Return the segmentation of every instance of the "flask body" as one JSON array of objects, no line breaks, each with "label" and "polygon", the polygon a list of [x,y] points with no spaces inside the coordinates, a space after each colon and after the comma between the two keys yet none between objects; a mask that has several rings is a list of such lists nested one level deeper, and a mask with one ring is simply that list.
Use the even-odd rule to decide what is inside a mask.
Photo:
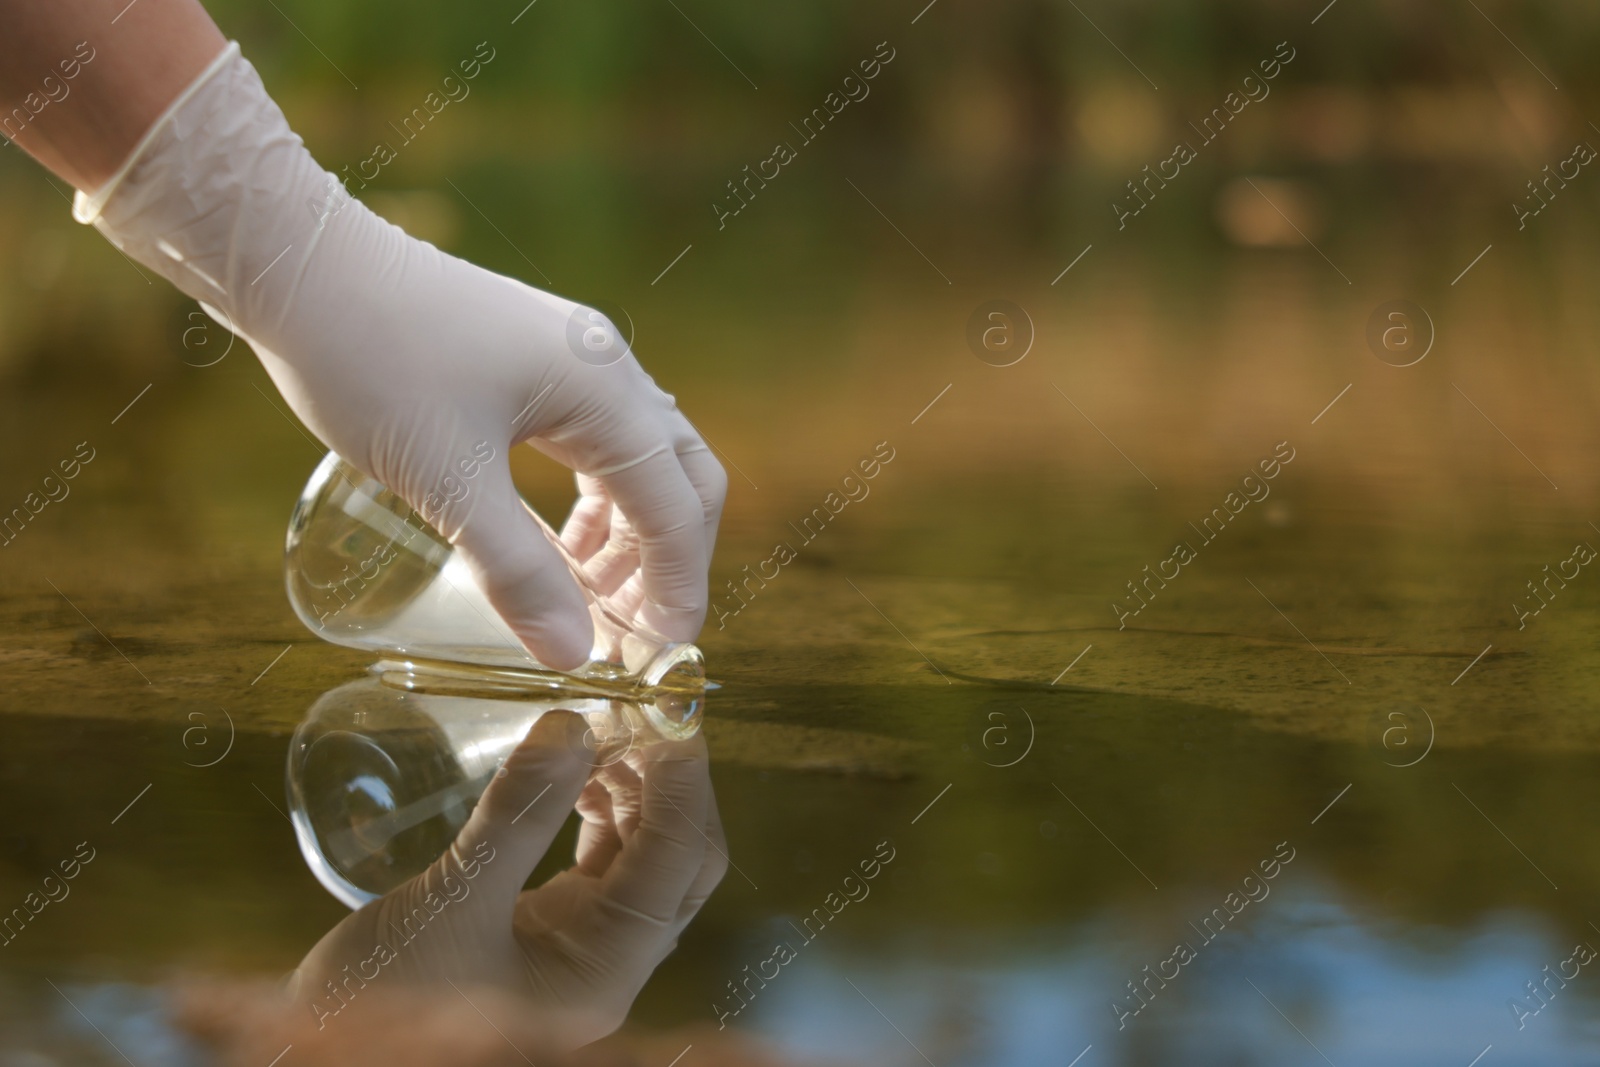
[{"label": "flask body", "polygon": [[594,586],[552,530],[530,509],[541,530],[565,560],[588,605],[594,638],[589,663],[564,675],[541,664],[507,627],[451,544],[398,495],[330,452],[312,475],[292,515],[286,544],[285,571],[289,601],[303,623],[321,638],[424,668],[429,663],[471,664],[526,673],[546,681],[563,678],[596,685],[627,688],[692,688],[704,683],[703,657],[694,645],[669,640],[618,611]]}]

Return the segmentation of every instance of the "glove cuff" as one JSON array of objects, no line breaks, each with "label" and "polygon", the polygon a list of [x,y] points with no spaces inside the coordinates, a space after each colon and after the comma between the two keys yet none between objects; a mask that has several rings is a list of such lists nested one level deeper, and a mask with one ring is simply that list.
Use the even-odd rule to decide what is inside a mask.
[{"label": "glove cuff", "polygon": [[278,322],[291,302],[303,267],[318,243],[325,221],[351,200],[341,185],[315,162],[235,42],[231,42],[159,117],[112,179],[93,193],[78,192],[72,209],[75,220],[92,225],[124,253],[160,273],[188,295],[223,311],[243,336]]},{"label": "glove cuff", "polygon": [[157,140],[174,117],[195,94],[203,88],[225,67],[242,54],[238,41],[231,41],[173,101],[144,134],[126,159],[108,181],[92,194],[77,190],[72,203],[72,214],[75,221],[84,224],[96,224],[105,205],[137,163],[149,153],[152,143]]}]

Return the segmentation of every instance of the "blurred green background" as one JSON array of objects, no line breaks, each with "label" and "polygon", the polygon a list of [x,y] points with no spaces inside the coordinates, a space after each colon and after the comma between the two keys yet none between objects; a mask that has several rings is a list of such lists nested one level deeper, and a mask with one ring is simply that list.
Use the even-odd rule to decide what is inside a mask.
[{"label": "blurred green background", "polygon": [[[1597,483],[1596,185],[1585,171],[1520,232],[1513,203],[1593,129],[1594,67],[1581,59],[1600,13],[1588,5],[1218,3],[909,5],[563,4],[215,4],[215,17],[252,59],[319,160],[339,173],[365,159],[482,42],[496,57],[360,194],[375,208],[447,250],[569,296],[624,309],[641,358],[725,459],[732,484],[712,586],[720,595],[880,440],[903,457],[794,572],[861,557],[892,560],[926,633],[1004,631],[1021,615],[1083,628],[1117,622],[1109,602],[1281,440],[1300,450],[1292,475],[1137,624],[1214,631],[1222,617],[1263,608],[1237,574],[1269,559],[1327,622],[1336,645],[1475,653],[1508,622],[1529,578],[1588,534]],[[11,148],[1,152],[0,364],[6,498],[18,500],[81,439],[104,445],[73,500],[49,511],[13,546],[0,581],[48,592],[33,573],[72,566],[157,598],[206,565],[284,619],[273,573],[283,519],[317,454],[244,346],[67,215],[67,190]],[[704,640],[726,672],[774,648],[843,643],[836,621],[865,607],[842,581],[823,594],[792,581]],[[1265,59],[1290,50],[1294,61],[1143,212],[1120,228],[1111,203],[1201,121]],[[1223,702],[1315,728],[1281,708],[1282,695],[1197,669],[1177,673],[1133,648],[1106,665],[1108,684]],[[1401,369],[1375,359],[1364,336],[1374,308],[1401,297],[1421,303],[1437,334],[1426,360]],[[1035,338],[1026,359],[1003,369],[975,359],[966,332],[979,305],[999,297],[1024,308]],[[791,130],[883,42],[896,57],[810,145]],[[720,230],[713,204],[782,138],[800,155]],[[531,454],[517,458],[517,476],[536,506],[558,515],[573,495],[567,474]],[[1004,641],[981,652],[962,635],[962,647],[997,669],[1038,674]],[[1536,638],[1586,648],[1588,619],[1571,612]],[[1518,683],[1588,688],[1569,658]],[[1471,720],[1475,737],[1501,729],[1508,715],[1490,706]],[[1577,718],[1557,730],[1564,743],[1594,732]],[[157,560],[133,567],[128,556],[148,544]],[[189,612],[223,611],[189,594]]]},{"label": "blurred green background", "polygon": [[[1105,255],[1135,257],[1159,297],[1201,308],[1243,258],[1236,249],[1297,243],[1267,207],[1239,199],[1230,183],[1246,174],[1288,180],[1288,215],[1355,278],[1381,273],[1405,286],[1435,286],[1433,254],[1457,269],[1515,219],[1509,205],[1527,181],[1587,136],[1594,67],[1584,61],[1600,15],[1592,4],[1338,3],[1312,26],[1313,4],[1295,2],[1125,3],[1080,9],[1058,2],[937,3],[912,24],[919,5],[667,3],[284,3],[211,3],[223,31],[239,40],[315,154],[332,171],[356,163],[483,41],[498,57],[366,191],[373,205],[443,247],[543,285],[530,260],[565,294],[617,300],[645,319],[687,298],[705,309],[704,332],[652,357],[675,368],[773,373],[773,330],[748,330],[752,315],[848,319],[874,280],[918,289],[933,281],[843,179],[859,185],[963,290],[1047,281],[1112,221],[1109,204],[1145,164],[1156,162],[1283,40],[1297,51],[1265,101],[1252,107]],[[69,218],[37,169],[5,153],[0,369],[21,380],[100,365],[170,372],[179,295],[145,283]],[[751,208],[717,233],[711,205],[745,164],[755,164],[884,40],[897,58]],[[1520,236],[1548,271],[1569,266],[1593,213],[1593,195],[1575,190],[1563,223]],[[648,283],[689,242],[696,248],[667,291]],[[822,345],[809,362],[830,367],[848,354]]]},{"label": "blurred green background", "polygon": [[[482,41],[496,58],[360,195],[379,212],[451,252],[565,295],[625,308],[640,358],[720,452],[732,482],[711,588],[718,598],[881,440],[898,454],[862,501],[726,626],[702,636],[718,692],[707,725],[734,857],[765,890],[731,877],[642,1005],[663,1026],[696,1011],[751,955],[773,918],[810,906],[869,842],[897,833],[948,782],[944,823],[922,821],[881,910],[834,949],[853,966],[934,961],[961,972],[1091,958],[1110,993],[1284,836],[1304,842],[1306,892],[1418,957],[1372,965],[1414,992],[1425,977],[1478,959],[1484,987],[1457,998],[1457,1027],[1494,1015],[1544,960],[1480,956],[1482,931],[1523,923],[1555,944],[1590,935],[1600,592],[1577,579],[1525,630],[1512,609],[1531,578],[1597,534],[1598,177],[1586,170],[1520,231],[1513,205],[1581,140],[1600,145],[1592,2],[1040,2],[738,5],[717,0],[427,4],[211,3],[320,161],[335,172],[362,159]],[[115,886],[98,920],[31,930],[24,970],[152,979],[168,967],[285,970],[340,911],[303,870],[273,800],[286,733],[318,694],[358,674],[364,658],[314,641],[281,594],[281,540],[290,505],[319,457],[247,350],[68,216],[69,192],[9,146],[0,163],[0,506],[9,507],[81,439],[100,450],[72,491],[0,554],[0,704],[12,719],[7,806],[29,816],[4,830],[0,888],[19,896],[36,868],[152,779],[152,822],[94,868]],[[1108,605],[1283,440],[1298,450],[1267,503],[1250,509],[1124,631]],[[1295,60],[1123,230],[1110,205],[1283,42]],[[724,229],[711,206],[884,41],[894,61]],[[1403,369],[1377,359],[1364,338],[1374,308],[1403,297],[1428,310],[1437,338],[1426,359]],[[995,298],[1023,307],[1035,333],[1027,358],[1003,369],[978,359],[965,338],[974,309]],[[184,770],[183,730],[221,707],[244,731],[239,767]],[[1034,715],[1038,742],[1014,774],[994,770],[983,731],[1019,707]],[[556,516],[572,497],[570,478],[530,453],[515,462],[529,500]],[[1307,966],[1326,980],[1298,1002],[1328,1013],[1318,1042],[1357,1038],[1327,1005],[1374,978]],[[1428,761],[1402,770],[1380,724],[1426,708]],[[1055,782],[1169,892],[1155,895],[1050,787]],[[971,1034],[951,1036],[937,1062],[1014,1063]],[[1125,1063],[1184,1062],[1172,1034],[1123,1054]],[[1311,831],[1306,821],[1347,783],[1353,792]]]}]

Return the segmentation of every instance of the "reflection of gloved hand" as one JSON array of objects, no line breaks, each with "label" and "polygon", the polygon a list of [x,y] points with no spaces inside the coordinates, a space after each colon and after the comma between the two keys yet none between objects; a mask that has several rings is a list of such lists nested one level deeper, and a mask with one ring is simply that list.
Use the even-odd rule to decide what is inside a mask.
[{"label": "reflection of gloved hand", "polygon": [[[342,921],[307,955],[290,989],[328,1031],[381,1001],[382,991],[436,985],[449,997],[492,989],[499,1004],[514,996],[527,1013],[546,1018],[547,1049],[574,1049],[620,1026],[635,996],[720,880],[726,868],[720,823],[711,790],[703,740],[658,743],[603,768],[586,784],[590,766],[576,755],[583,722],[565,711],[543,715],[486,792],[451,850],[428,871]],[[573,866],[530,892],[521,889],[575,804],[583,819]]]},{"label": "reflection of gloved hand", "polygon": [[622,346],[597,358],[581,339],[597,330],[586,309],[443,253],[372,214],[313,160],[236,46],[230,45],[166,112],[117,175],[91,195],[79,193],[74,215],[95,225],[124,252],[165,275],[247,338],[292,408],[334,450],[396,491],[458,546],[496,608],[542,663],[567,670],[586,659],[592,635],[584,603],[564,564],[525,511],[512,485],[507,450],[524,439],[580,473],[627,517],[619,528],[637,534],[639,573],[629,594],[643,622],[674,640],[693,640],[705,618],[709,554],[726,487],[725,474],[693,428]]}]

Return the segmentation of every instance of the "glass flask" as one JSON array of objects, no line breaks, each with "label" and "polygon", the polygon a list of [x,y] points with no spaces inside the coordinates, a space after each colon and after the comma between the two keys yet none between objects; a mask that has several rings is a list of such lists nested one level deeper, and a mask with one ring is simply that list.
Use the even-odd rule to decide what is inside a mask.
[{"label": "glass flask", "polygon": [[530,507],[529,512],[568,565],[588,604],[595,635],[590,661],[570,674],[554,671],[533,658],[501,618],[451,545],[399,496],[330,451],[312,475],[290,519],[285,564],[288,597],[299,618],[313,632],[331,642],[397,657],[412,672],[450,671],[446,664],[470,664],[489,669],[509,684],[536,685],[609,693],[646,688],[692,689],[704,686],[703,658],[695,645],[671,641],[623,615],[592,584],[558,537]]},{"label": "glass flask", "polygon": [[286,785],[291,820],[305,860],[321,884],[350,908],[358,908],[421,873],[450,847],[497,770],[539,717],[558,708],[575,712],[586,720],[588,729],[567,739],[579,756],[597,769],[621,759],[631,750],[663,741],[689,739],[699,730],[703,698],[663,692],[641,702],[592,696],[553,696],[537,689],[486,697],[473,679],[375,668],[366,677],[330,691],[318,699],[294,733],[287,760]]}]

